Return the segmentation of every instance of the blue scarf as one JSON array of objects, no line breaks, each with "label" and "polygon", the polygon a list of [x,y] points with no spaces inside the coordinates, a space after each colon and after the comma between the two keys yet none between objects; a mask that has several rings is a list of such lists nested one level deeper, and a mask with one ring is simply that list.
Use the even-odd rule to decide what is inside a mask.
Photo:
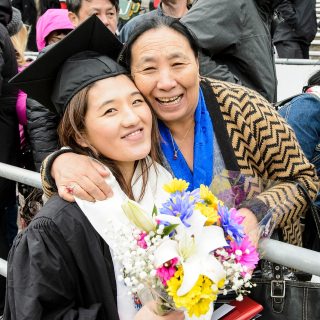
[{"label": "blue scarf", "polygon": [[[213,125],[205,103],[204,96],[200,87],[199,98],[195,113],[195,127],[194,150],[194,156],[193,173],[189,168],[185,159],[180,151],[178,146],[171,135],[169,129],[165,126],[163,122],[159,121],[159,126],[161,137],[161,148],[172,170],[175,177],[178,178],[183,179],[190,183],[188,190],[193,190],[199,187],[201,183],[210,186],[213,177],[214,153],[214,138]],[[174,150],[178,150],[177,159],[174,159]]]}]

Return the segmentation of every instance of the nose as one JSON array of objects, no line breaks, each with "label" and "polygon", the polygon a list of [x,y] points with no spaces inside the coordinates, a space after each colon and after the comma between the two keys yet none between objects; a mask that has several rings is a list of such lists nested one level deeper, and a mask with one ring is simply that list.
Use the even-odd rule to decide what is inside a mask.
[{"label": "nose", "polygon": [[173,75],[173,74],[169,68],[165,68],[165,69],[160,70],[158,76],[159,76],[157,80],[157,88],[161,90],[168,91],[169,91],[177,85],[177,83]]},{"label": "nose", "polygon": [[101,14],[99,15],[98,16],[98,17],[107,28],[109,25],[109,19],[107,15],[105,14]]},{"label": "nose", "polygon": [[123,113],[122,124],[124,127],[128,127],[138,125],[140,121],[140,118],[135,111],[135,110],[132,106],[128,106],[124,109]]}]

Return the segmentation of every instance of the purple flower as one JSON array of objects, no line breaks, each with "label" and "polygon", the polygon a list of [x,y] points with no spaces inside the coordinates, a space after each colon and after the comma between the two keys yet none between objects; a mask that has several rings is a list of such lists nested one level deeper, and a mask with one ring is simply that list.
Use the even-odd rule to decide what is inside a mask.
[{"label": "purple flower", "polygon": [[187,220],[192,216],[195,205],[195,203],[199,201],[199,188],[191,192],[187,191],[179,192],[172,194],[168,201],[163,204],[160,210],[160,213],[169,215],[179,217],[182,222],[186,227],[190,227],[190,224],[187,223]]},{"label": "purple flower", "polygon": [[234,186],[231,188],[233,197],[234,199],[234,203],[235,207],[238,207],[241,203],[245,201],[247,196],[248,191],[246,191],[244,190],[244,186],[236,185],[238,186]]},{"label": "purple flower", "polygon": [[220,222],[221,226],[224,230],[224,232],[228,235],[227,240],[231,240],[228,238],[234,239],[238,244],[241,241],[245,234],[243,228],[242,223],[244,219],[244,217],[240,216],[235,208],[231,208],[230,211],[226,206],[220,205],[218,207],[218,212],[221,218]]}]

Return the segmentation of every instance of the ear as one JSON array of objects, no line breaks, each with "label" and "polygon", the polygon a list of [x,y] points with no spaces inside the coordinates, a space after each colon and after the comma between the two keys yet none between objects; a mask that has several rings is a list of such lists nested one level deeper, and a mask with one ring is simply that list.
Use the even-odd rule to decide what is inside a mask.
[{"label": "ear", "polygon": [[68,11],[68,15],[69,19],[75,28],[79,25],[79,19],[77,15],[75,13]]},{"label": "ear", "polygon": [[99,153],[94,146],[91,145],[90,140],[89,142],[84,132],[81,136],[77,136],[76,139],[76,143],[83,148],[87,149],[89,153],[87,154],[92,157],[96,157],[96,159],[99,155]]},{"label": "ear", "polygon": [[89,142],[88,142],[85,134],[84,134],[80,136],[78,134],[76,137],[76,143],[80,146],[84,148],[88,148],[90,146]]},{"label": "ear", "polygon": [[196,58],[196,63],[199,70],[200,70],[199,58]]}]

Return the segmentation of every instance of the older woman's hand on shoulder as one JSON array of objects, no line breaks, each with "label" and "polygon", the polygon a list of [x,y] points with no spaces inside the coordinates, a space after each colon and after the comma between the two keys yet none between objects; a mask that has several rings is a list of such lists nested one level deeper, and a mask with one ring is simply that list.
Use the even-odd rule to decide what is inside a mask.
[{"label": "older woman's hand on shoulder", "polygon": [[98,162],[87,156],[77,154],[70,152],[59,155],[53,162],[51,169],[51,175],[54,179],[58,190],[59,196],[68,201],[74,201],[74,196],[88,201],[103,200],[112,196],[112,188],[106,184],[105,179],[110,173]]}]

